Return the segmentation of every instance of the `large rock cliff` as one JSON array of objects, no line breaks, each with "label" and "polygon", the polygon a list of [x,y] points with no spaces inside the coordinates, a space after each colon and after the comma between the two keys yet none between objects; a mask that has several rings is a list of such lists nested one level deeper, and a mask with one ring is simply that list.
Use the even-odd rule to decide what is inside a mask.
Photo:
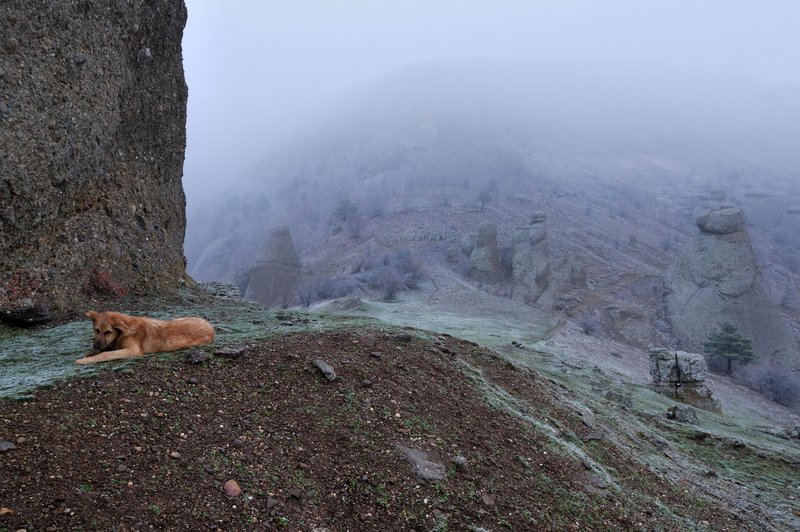
[{"label": "large rock cliff", "polygon": [[752,339],[754,348],[759,357],[771,359],[793,366],[797,357],[797,346],[775,305],[770,299],[753,252],[750,239],[744,227],[744,215],[739,208],[725,208],[712,211],[698,218],[697,222],[700,232],[676,262],[672,264],[665,274],[666,306],[673,329],[683,348],[702,353],[704,340],[724,322],[731,322]]},{"label": "large rock cliff", "polygon": [[41,0],[0,1],[0,228],[0,308],[36,304],[73,305],[98,293],[170,293],[186,278],[182,249],[185,226],[185,200],[181,182],[184,155],[187,90],[182,67],[181,38],[187,14],[182,0],[94,0],[53,2]]}]

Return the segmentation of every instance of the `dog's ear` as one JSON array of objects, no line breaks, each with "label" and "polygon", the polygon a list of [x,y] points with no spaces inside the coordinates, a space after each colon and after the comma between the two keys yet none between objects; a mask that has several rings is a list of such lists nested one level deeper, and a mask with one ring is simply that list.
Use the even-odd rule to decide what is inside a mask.
[{"label": "dog's ear", "polygon": [[85,315],[93,321],[95,321],[98,316],[98,313],[94,311],[90,310],[85,313]]},{"label": "dog's ear", "polygon": [[118,313],[114,313],[111,320],[111,326],[115,329],[119,330],[122,336],[132,333],[132,329],[129,323],[128,324],[127,316]]}]

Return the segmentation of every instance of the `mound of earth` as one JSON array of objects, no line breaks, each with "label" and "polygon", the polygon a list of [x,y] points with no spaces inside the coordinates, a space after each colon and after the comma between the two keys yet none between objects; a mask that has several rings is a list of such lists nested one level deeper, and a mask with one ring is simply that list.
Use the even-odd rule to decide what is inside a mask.
[{"label": "mound of earth", "polygon": [[[329,332],[279,335],[249,346],[236,358],[215,357],[196,365],[176,355],[149,356],[119,371],[106,370],[87,378],[63,382],[25,402],[3,402],[0,438],[15,444],[0,459],[0,507],[0,529],[201,529],[478,530],[683,528],[688,525],[732,529],[755,526],[754,518],[661,478],[597,433],[575,404],[575,396],[534,372],[518,368],[473,344],[444,335],[424,338],[409,330],[354,329]],[[337,377],[329,381],[313,363],[319,359],[332,367]],[[572,443],[565,447],[555,442],[551,424]]]}]

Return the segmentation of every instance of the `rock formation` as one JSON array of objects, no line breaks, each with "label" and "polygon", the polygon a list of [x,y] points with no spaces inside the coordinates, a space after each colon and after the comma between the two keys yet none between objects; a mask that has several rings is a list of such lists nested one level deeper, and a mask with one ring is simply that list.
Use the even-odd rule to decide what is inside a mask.
[{"label": "rock formation", "polygon": [[712,211],[698,218],[697,222],[700,232],[688,246],[680,258],[668,268],[664,276],[666,310],[675,334],[683,348],[700,352],[707,337],[725,321],[731,322],[752,339],[757,356],[776,359],[782,362],[792,364],[797,355],[797,346],[775,305],[770,299],[754,255],[749,237],[744,227],[744,214],[738,208],[724,208]]},{"label": "rock formation", "polygon": [[470,256],[471,270],[470,272],[473,277],[483,280],[493,280],[499,277],[500,273],[500,265],[498,256],[497,235],[497,229],[495,223],[484,223],[479,227],[477,237],[474,248],[471,252]]},{"label": "rock formation", "polygon": [[248,272],[245,294],[245,298],[270,306],[281,303],[282,299],[289,296],[294,282],[300,272],[301,264],[295,249],[291,233],[287,226],[283,225],[271,229],[265,239],[261,260]]},{"label": "rock formation", "polygon": [[0,307],[17,308],[36,305],[73,306],[98,291],[170,294],[185,281],[185,264],[182,251],[185,225],[185,201],[181,181],[184,156],[187,90],[182,67],[181,40],[187,14],[183,1],[163,0],[132,2],[121,0],[52,3],[35,0],[0,2],[0,254]]},{"label": "rock formation", "polygon": [[653,388],[656,392],[682,402],[706,409],[715,410],[719,407],[713,399],[710,391],[705,385],[705,380],[708,372],[706,360],[702,355],[680,351],[673,351],[663,348],[651,348],[649,352],[650,360],[650,371],[653,383]]},{"label": "rock formation", "polygon": [[514,283],[513,298],[528,304],[536,302],[542,294],[548,284],[550,276],[550,265],[549,248],[546,236],[546,214],[541,211],[535,211],[528,226],[517,230],[513,236],[512,245],[512,276]]}]

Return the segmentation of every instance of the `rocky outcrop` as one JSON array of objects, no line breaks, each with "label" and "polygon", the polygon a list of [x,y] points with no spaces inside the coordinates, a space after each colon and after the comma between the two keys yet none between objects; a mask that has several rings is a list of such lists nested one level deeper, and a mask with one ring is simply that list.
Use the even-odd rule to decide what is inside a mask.
[{"label": "rocky outcrop", "polygon": [[184,156],[187,90],[182,67],[181,40],[187,14],[183,1],[155,0],[148,2],[118,0],[51,3],[40,0],[0,2],[0,209],[0,307],[13,308],[32,305],[74,305],[100,291],[116,294],[132,292],[170,294],[185,281],[185,263],[182,251],[185,225],[185,202],[181,181]]},{"label": "rocky outcrop", "polygon": [[653,389],[658,393],[701,408],[712,410],[717,410],[718,406],[712,397],[710,390],[704,385],[708,371],[706,360],[702,355],[680,351],[673,351],[663,348],[651,348],[649,352],[650,360],[650,369]]},{"label": "rocky outcrop", "polygon": [[687,247],[679,259],[669,267],[664,276],[666,310],[676,336],[684,349],[701,352],[706,338],[724,322],[731,322],[753,340],[756,355],[791,363],[791,359],[796,358],[797,346],[775,305],[769,298],[747,232],[743,229],[744,217],[740,209],[724,208],[707,213],[696,220],[701,232]]},{"label": "rocky outcrop", "polygon": [[270,306],[281,303],[290,295],[294,283],[300,272],[301,264],[295,249],[291,233],[287,226],[281,225],[270,230],[264,242],[264,246],[261,258],[257,264],[249,270],[245,292],[245,298]]},{"label": "rocky outcrop", "polygon": [[471,270],[470,272],[473,277],[484,280],[494,280],[500,276],[500,265],[498,256],[497,233],[497,229],[495,223],[484,223],[479,227],[477,237],[474,248],[471,252],[470,256]]},{"label": "rocky outcrop", "polygon": [[517,230],[513,236],[512,245],[512,259],[513,299],[529,304],[535,303],[543,293],[548,284],[550,276],[550,260],[546,226],[546,214],[541,211],[535,211],[528,226]]}]

